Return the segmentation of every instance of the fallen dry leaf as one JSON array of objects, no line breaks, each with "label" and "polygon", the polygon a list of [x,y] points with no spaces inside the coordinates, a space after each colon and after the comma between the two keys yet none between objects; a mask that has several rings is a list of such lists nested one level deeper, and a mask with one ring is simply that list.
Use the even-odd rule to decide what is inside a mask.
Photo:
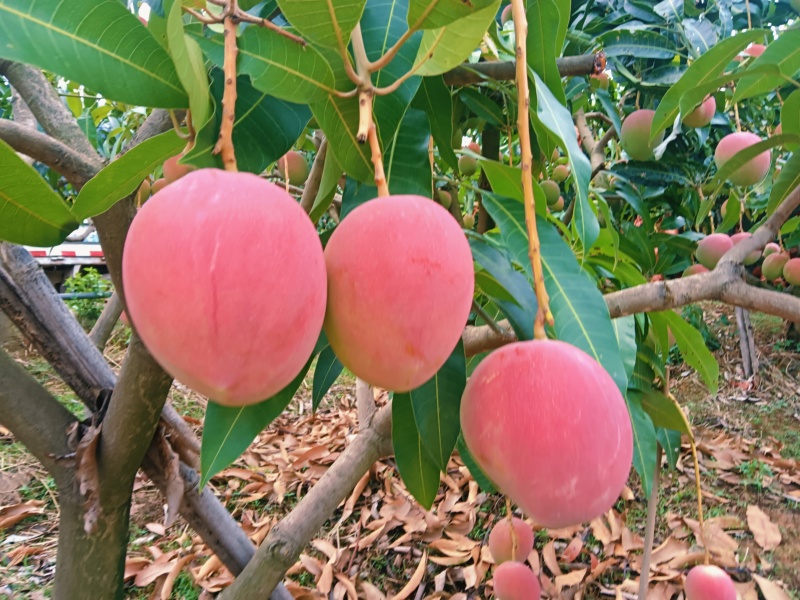
[{"label": "fallen dry leaf", "polygon": [[30,516],[44,514],[43,508],[44,502],[35,500],[31,500],[26,502],[4,507],[0,507],[0,531],[10,527]]},{"label": "fallen dry leaf", "polygon": [[422,581],[425,574],[427,563],[427,552],[423,552],[423,554],[419,564],[414,573],[407,584],[401,589],[399,593],[393,596],[391,600],[403,600],[408,597],[413,593],[414,593]]},{"label": "fallen dry leaf", "polygon": [[775,583],[767,579],[756,574],[752,575],[765,599],[766,600],[791,600],[790,596],[780,587]]},{"label": "fallen dry leaf", "polygon": [[747,510],[747,523],[750,530],[753,534],[756,542],[760,547],[767,551],[774,550],[781,543],[782,537],[778,526],[770,520],[769,516],[760,508],[754,505],[748,505]]}]

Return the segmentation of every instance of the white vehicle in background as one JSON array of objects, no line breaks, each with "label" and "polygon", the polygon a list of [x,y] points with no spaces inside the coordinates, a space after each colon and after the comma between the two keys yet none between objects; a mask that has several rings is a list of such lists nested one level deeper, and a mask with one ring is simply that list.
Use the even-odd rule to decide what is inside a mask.
[{"label": "white vehicle in background", "polygon": [[100,245],[98,236],[93,225],[87,221],[82,224],[80,228],[70,234],[62,244],[48,248],[25,246],[26,249],[43,269],[53,284],[60,290],[61,284],[68,278],[78,273],[82,267],[91,266],[97,269],[101,273],[107,276],[107,269],[103,251]]}]

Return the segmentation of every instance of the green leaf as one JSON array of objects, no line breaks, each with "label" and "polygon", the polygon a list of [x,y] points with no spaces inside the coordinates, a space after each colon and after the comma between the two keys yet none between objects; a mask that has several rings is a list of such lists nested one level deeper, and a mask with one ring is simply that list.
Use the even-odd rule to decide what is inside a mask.
[{"label": "green leaf", "polygon": [[462,435],[460,433],[457,443],[457,448],[459,455],[475,481],[477,482],[480,489],[488,493],[495,493],[496,489],[493,484],[475,461],[468,449]]},{"label": "green leaf", "polygon": [[724,186],[726,181],[731,174],[765,151],[774,147],[781,146],[786,139],[791,139],[795,136],[784,134],[773,136],[751,145],[744,148],[732,156],[716,173],[711,183],[717,186],[713,193],[709,196],[709,200],[713,200],[717,196]]},{"label": "green leaf", "polygon": [[[325,57],[312,46],[303,46],[271,30],[260,27],[247,27],[238,40],[238,75],[249,75],[254,88],[288,102],[309,103],[322,100],[335,89],[334,72]],[[188,33],[197,41],[204,52],[217,67],[222,68],[224,61],[224,45],[223,36],[218,34],[207,39],[200,28],[187,28]]]},{"label": "green leaf", "polygon": [[775,210],[800,184],[800,152],[794,152],[783,166],[779,175],[772,188],[767,208],[767,213],[772,214]]},{"label": "green leaf", "polygon": [[[793,134],[800,137],[800,90],[794,90],[785,101],[781,110],[782,134]],[[791,143],[787,143],[787,148],[794,151],[800,150],[800,143],[795,142]]]},{"label": "green leaf", "polygon": [[655,428],[649,415],[643,410],[641,402],[641,394],[636,391],[629,391],[627,397],[627,404],[632,423],[634,442],[633,465],[640,477],[645,497],[650,495],[656,466],[657,446],[657,440]]},{"label": "green leaf", "polygon": [[425,449],[441,471],[446,472],[447,465],[458,438],[460,430],[460,410],[461,398],[466,385],[466,360],[463,344],[461,339],[446,362],[432,378],[417,388],[409,392],[416,426]]},{"label": "green leaf", "polygon": [[611,321],[620,350],[620,356],[622,360],[625,372],[628,379],[632,376],[636,360],[637,351],[636,336],[636,325],[634,315],[630,315],[625,317],[614,319]]},{"label": "green leaf", "polygon": [[336,159],[331,153],[326,154],[322,178],[319,189],[310,213],[311,222],[317,223],[322,216],[329,208],[334,198],[339,180],[342,176],[343,170],[339,165]]},{"label": "green leaf", "polygon": [[58,245],[77,227],[78,223],[65,202],[42,178],[38,172],[21,159],[9,145],[0,139],[0,239],[19,244],[43,247]]},{"label": "green leaf", "polygon": [[98,174],[86,183],[79,193],[72,208],[73,214],[80,220],[95,216],[104,212],[120,200],[133,193],[147,176],[167,159],[179,153],[186,142],[179,137],[173,129],[147,140],[137,145],[101,170]]},{"label": "green leaf", "polygon": [[112,100],[140,106],[168,108],[185,108],[188,101],[170,57],[137,18],[119,0],[0,0],[0,58],[31,64],[82,84]]},{"label": "green leaf", "polygon": [[440,471],[437,465],[425,449],[416,424],[411,397],[408,393],[395,393],[392,402],[392,440],[396,463],[403,481],[407,489],[422,507],[429,510],[432,506],[437,494],[440,480]]},{"label": "green leaf", "polygon": [[[237,165],[240,170],[260,174],[270,164],[274,162],[289,150],[303,132],[310,118],[310,112],[306,106],[287,102],[255,89],[246,76],[238,76],[237,81],[237,93],[233,139]],[[222,117],[220,110],[215,110],[213,116],[197,134],[195,146],[182,160],[201,168],[223,168],[221,156],[211,154],[218,138]],[[215,104],[220,105],[224,90],[224,74],[219,68],[211,71],[211,91]]]},{"label": "green leaf", "polygon": [[588,190],[591,177],[591,164],[579,146],[576,139],[574,125],[569,110],[558,101],[534,71],[533,76],[535,83],[537,102],[536,114],[541,123],[552,133],[560,139],[567,153],[575,185],[575,200],[576,204],[572,224],[587,253],[599,236],[599,223],[589,204]]},{"label": "green leaf", "polygon": [[467,3],[463,0],[410,0],[408,11],[407,22],[409,26],[422,29],[433,29],[440,28],[497,3],[497,0],[471,0]]},{"label": "green leaf", "polygon": [[310,108],[315,119],[325,134],[329,144],[329,154],[333,155],[343,170],[351,177],[360,182],[370,182],[374,180],[374,173],[368,144],[360,144],[357,140],[356,136],[359,120],[358,103],[357,99],[345,99],[330,95],[323,101],[310,104]]},{"label": "green leaf", "polygon": [[656,435],[658,442],[664,450],[668,465],[675,470],[680,454],[681,448],[681,433],[670,429],[656,428]]},{"label": "green leaf", "polygon": [[526,40],[528,66],[540,76],[559,103],[566,104],[566,99],[556,61],[561,52],[561,47],[557,45],[557,38],[560,32],[559,24],[562,16],[558,6],[556,0],[528,0],[526,13],[528,25],[528,34]]},{"label": "green leaf", "polygon": [[693,87],[682,95],[680,101],[680,111],[681,115],[688,115],[708,97],[729,84],[754,74],[769,76],[779,75],[780,72],[776,64],[764,64],[754,69],[752,67],[746,71],[734,73],[726,73],[721,76],[707,81],[702,84]]},{"label": "green leaf", "polygon": [[428,150],[430,135],[427,116],[423,111],[409,106],[406,111],[394,137],[390,141],[385,153],[385,161],[384,166],[388,185],[393,194],[412,194],[427,197],[432,196],[432,176]]},{"label": "green leaf", "polygon": [[441,28],[425,30],[415,61],[415,66],[424,63],[417,69],[417,74],[423,76],[440,75],[458,66],[467,59],[481,41],[489,26],[495,18],[500,0],[496,0],[485,8],[468,15]]},{"label": "green leaf", "polygon": [[763,38],[767,31],[760,29],[740,33],[720,42],[716,46],[693,62],[678,82],[669,89],[659,103],[652,123],[650,137],[651,141],[675,121],[680,111],[680,100],[684,93],[709,81],[718,77],[737,54],[750,43]]},{"label": "green leaf", "polygon": [[204,423],[201,446],[201,488],[217,473],[235,461],[250,445],[260,432],[282,413],[291,401],[302,382],[316,354],[317,350],[294,380],[274,396],[257,404],[240,407],[229,407],[220,405],[212,401],[208,402]]},{"label": "green leaf", "polygon": [[278,5],[286,18],[303,37],[316,44],[337,49],[340,37],[344,48],[348,44],[352,30],[358,23],[364,10],[366,0],[278,0]]},{"label": "green leaf", "polygon": [[476,89],[470,88],[462,88],[458,95],[459,100],[471,110],[477,116],[485,120],[490,124],[502,128],[505,123],[505,118],[502,108],[494,101]]},{"label": "green leaf", "polygon": [[181,0],[174,0],[168,14],[167,25],[168,48],[175,65],[176,71],[183,88],[187,90],[193,123],[198,129],[205,124],[212,112],[207,69],[205,65],[202,51],[196,41],[184,33],[182,4]]},{"label": "green leaf", "polygon": [[664,59],[671,59],[675,56],[677,49],[671,40],[662,34],[647,30],[620,30],[609,31],[597,37],[597,41],[605,52],[607,57],[615,57],[619,56],[626,57]]},{"label": "green leaf", "polygon": [[672,332],[681,353],[686,363],[697,371],[713,396],[718,392],[719,365],[716,359],[706,346],[702,334],[679,315],[672,311],[663,311],[650,314],[651,319],[659,318],[665,321]]},{"label": "green leaf", "polygon": [[329,343],[321,351],[316,365],[313,378],[312,401],[312,409],[316,411],[322,399],[336,380],[344,368],[342,364],[336,356]]},{"label": "green leaf", "polygon": [[691,432],[687,427],[687,423],[683,414],[677,404],[672,400],[659,391],[653,389],[643,394],[641,401],[643,409],[649,414],[653,422],[656,427],[671,429],[691,436]]},{"label": "green leaf", "polygon": [[780,72],[776,75],[768,75],[764,74],[745,77],[737,87],[731,102],[736,103],[748,98],[768,93],[782,86],[800,71],[800,29],[791,29],[782,32],[778,38],[768,45],[762,54],[750,66],[747,71],[758,68],[763,65],[776,65]]},{"label": "green leaf", "polygon": [[451,94],[442,77],[424,77],[413,101],[415,107],[425,111],[428,117],[429,127],[441,157],[450,167],[456,170],[458,160],[452,148],[453,126],[453,103]]}]

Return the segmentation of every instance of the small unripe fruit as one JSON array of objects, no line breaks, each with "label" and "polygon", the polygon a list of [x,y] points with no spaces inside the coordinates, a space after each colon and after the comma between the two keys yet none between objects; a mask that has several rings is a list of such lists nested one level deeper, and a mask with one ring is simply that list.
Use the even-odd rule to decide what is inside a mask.
[{"label": "small unripe fruit", "polygon": [[608,74],[604,71],[596,75],[591,75],[589,79],[591,88],[594,89],[599,89],[608,90],[610,82]]},{"label": "small unripe fruit", "polygon": [[449,212],[428,198],[398,195],[374,199],[358,206],[341,221],[327,243],[325,253],[328,276],[328,304],[324,328],[332,348],[343,364],[355,375],[375,386],[401,392],[416,388],[433,377],[446,361],[459,341],[472,305],[474,281],[474,269],[471,251],[463,231]]},{"label": "small unripe fruit", "polygon": [[783,268],[783,277],[788,284],[795,286],[800,285],[800,258],[792,258],[787,261]]},{"label": "small unripe fruit", "polygon": [[649,143],[650,133],[655,111],[647,109],[641,109],[633,112],[626,118],[622,125],[620,135],[620,142],[624,150],[632,160],[648,160],[653,158],[653,150],[664,140],[664,132],[659,133],[653,143]]},{"label": "small unripe fruit", "polygon": [[570,171],[568,166],[560,164],[553,169],[552,176],[552,180],[557,183],[560,183],[564,181],[569,177]]},{"label": "small unripe fruit", "polygon": [[168,185],[167,179],[163,178],[159,178],[154,181],[151,186],[151,196],[154,195]]},{"label": "small unripe fruit", "polygon": [[505,25],[508,22],[512,20],[512,5],[510,4],[503,8],[501,13],[501,17],[500,19],[501,25]]},{"label": "small unripe fruit", "polygon": [[727,206],[728,200],[726,199],[723,203],[720,208],[720,214],[723,219],[726,217],[727,211]]},{"label": "small unripe fruit", "polygon": [[140,186],[137,192],[137,203],[140,207],[150,196],[151,192],[151,185],[149,179],[145,179]]},{"label": "small unripe fruit", "polygon": [[521,562],[505,562],[494,569],[493,575],[494,595],[497,600],[539,600],[541,596],[541,590],[539,580],[530,568]]},{"label": "small unripe fruit", "polygon": [[[716,148],[714,158],[718,169],[723,167],[726,163],[740,151],[762,141],[758,135],[748,132],[734,132],[722,138]],[[732,173],[728,178],[733,184],[741,186],[749,186],[760,182],[766,175],[770,167],[770,150],[765,150]]]},{"label": "small unripe fruit", "polygon": [[709,272],[709,269],[704,266],[700,264],[694,264],[689,267],[683,272],[682,277],[687,277],[698,274],[703,273]]},{"label": "small unripe fruit", "polygon": [[563,196],[559,196],[559,197],[555,204],[554,204],[550,207],[554,212],[558,212],[563,210],[565,205],[565,202]]},{"label": "small unripe fruit", "polygon": [[469,177],[473,176],[477,172],[478,166],[477,161],[473,156],[463,155],[459,157],[458,162],[459,171],[460,171],[462,175]]},{"label": "small unripe fruit", "polygon": [[474,227],[475,222],[475,218],[473,214],[466,214],[463,218],[464,228],[470,230]]},{"label": "small unripe fruit", "polygon": [[627,480],[632,465],[633,439],[630,419],[625,401],[611,376],[599,363],[577,347],[557,340],[537,340],[512,343],[494,351],[479,364],[468,381],[462,399],[460,415],[464,440],[474,459],[491,481],[527,514],[544,527],[558,528],[586,522],[606,512],[617,499]]},{"label": "small unripe fruit", "polygon": [[709,565],[699,565],[692,568],[687,575],[684,589],[687,600],[737,600],[736,589],[730,576],[717,566]]},{"label": "small unripe fruit", "polygon": [[167,183],[171,183],[176,181],[195,169],[195,166],[189,165],[179,164],[178,161],[183,155],[176,155],[166,160],[163,165],[163,175]]},{"label": "small unripe fruit", "polygon": [[513,541],[511,533],[512,528],[507,517],[504,517],[495,524],[490,533],[488,541],[489,548],[493,559],[497,565],[509,561],[524,562],[533,549],[534,537],[531,527],[521,519],[513,517],[513,527],[516,537],[516,553],[512,553]]},{"label": "small unripe fruit", "polygon": [[452,202],[452,198],[451,193],[445,190],[437,190],[437,200],[444,208],[449,209]]},{"label": "small unripe fruit", "polygon": [[[744,266],[749,266],[755,264],[761,257],[761,253],[759,250],[755,250],[746,256],[743,262]],[[745,240],[750,238],[752,234],[748,232],[739,232],[731,236],[731,240],[735,245]]]},{"label": "small unripe fruit", "polygon": [[546,199],[547,205],[550,206],[554,205],[558,200],[560,196],[560,189],[557,183],[551,180],[545,180],[540,182],[540,185],[544,192]]},{"label": "small unripe fruit", "polygon": [[200,169],[169,185],[142,206],[132,223],[125,242],[122,263],[128,313],[146,347],[165,370],[182,383],[224,405],[242,406],[268,399],[292,381],[306,363],[320,335],[326,306],[326,273],[322,246],[314,225],[296,201],[281,188],[250,173],[235,173],[214,169]]},{"label": "small unripe fruit", "polygon": [[696,252],[696,257],[699,263],[709,269],[713,269],[724,254],[733,247],[733,242],[728,234],[718,233],[714,233],[701,240],[698,244]]},{"label": "small unripe fruit", "polygon": [[784,267],[790,258],[789,254],[784,252],[776,252],[766,257],[762,264],[762,274],[767,281],[774,281],[782,277]]},{"label": "small unripe fruit", "polygon": [[288,179],[289,185],[299,186],[305,183],[309,174],[309,166],[304,156],[298,152],[293,150],[288,152],[278,160],[277,167],[279,174],[284,180]]},{"label": "small unripe fruit", "polygon": [[690,113],[683,118],[683,124],[692,128],[699,128],[704,127],[710,124],[716,112],[716,101],[713,96],[709,96],[706,100]]},{"label": "small unripe fruit", "polygon": [[762,254],[765,258],[773,254],[781,251],[780,246],[774,242],[770,242],[766,244]]}]

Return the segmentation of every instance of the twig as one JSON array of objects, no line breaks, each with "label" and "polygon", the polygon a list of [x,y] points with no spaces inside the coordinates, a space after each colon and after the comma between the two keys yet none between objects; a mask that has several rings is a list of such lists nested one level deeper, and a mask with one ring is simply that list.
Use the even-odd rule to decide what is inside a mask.
[{"label": "twig", "polygon": [[359,123],[356,137],[358,142],[362,143],[366,142],[369,132],[370,127],[373,122],[372,107],[372,102],[374,91],[372,84],[369,68],[369,63],[359,23],[353,30],[351,39],[356,66],[358,81],[357,85],[359,102]]},{"label": "twig", "polygon": [[375,183],[378,189],[378,197],[384,197],[389,196],[389,191],[384,171],[381,151],[375,124],[371,123],[368,134],[370,144],[371,156],[375,171],[374,178]]},{"label": "twig", "polygon": [[646,600],[649,582],[650,566],[654,542],[655,525],[657,514],[662,452],[661,446],[657,444],[655,470],[653,476],[651,492],[648,499],[646,525],[644,545],[644,551],[642,559],[642,565],[640,573],[639,600]]},{"label": "twig", "polygon": [[[229,13],[224,20],[224,63],[223,67],[225,80],[222,104],[222,119],[218,141],[213,150],[213,154],[220,154],[226,171],[238,171],[232,137],[235,119],[235,107],[237,95],[236,78],[236,61],[238,53],[236,34],[237,25],[235,20]],[[230,0],[232,9],[236,8],[236,0]]]}]

